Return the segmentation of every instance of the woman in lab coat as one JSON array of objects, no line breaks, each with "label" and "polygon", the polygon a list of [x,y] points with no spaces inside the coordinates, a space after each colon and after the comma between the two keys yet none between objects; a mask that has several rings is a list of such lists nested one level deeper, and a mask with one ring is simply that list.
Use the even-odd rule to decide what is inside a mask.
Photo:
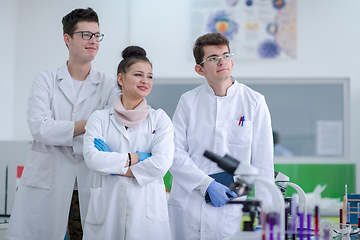
[{"label": "woman in lab coat", "polygon": [[152,88],[152,65],[146,57],[146,53],[144,49],[134,46],[129,46],[122,53],[123,59],[118,66],[118,82],[121,87],[122,95],[115,99],[114,105],[111,109],[95,111],[90,117],[86,126],[86,132],[84,138],[84,158],[89,168],[95,172],[88,212],[84,229],[84,239],[104,239],[108,240],[113,239],[170,239],[170,231],[165,186],[162,178],[171,166],[174,152],[173,133],[173,127],[170,119],[162,109],[155,110],[146,104],[145,98],[150,92]]}]

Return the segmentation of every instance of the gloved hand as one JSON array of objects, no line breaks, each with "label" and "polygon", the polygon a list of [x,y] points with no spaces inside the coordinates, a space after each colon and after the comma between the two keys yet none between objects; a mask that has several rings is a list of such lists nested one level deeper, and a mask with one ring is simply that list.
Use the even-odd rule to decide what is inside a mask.
[{"label": "gloved hand", "polygon": [[110,151],[107,145],[103,140],[96,138],[95,137],[94,142],[95,146],[99,151],[110,152]]},{"label": "gloved hand", "polygon": [[139,162],[140,162],[152,156],[152,155],[142,152],[137,151],[135,152],[139,154]]},{"label": "gloved hand", "polygon": [[228,196],[226,195],[228,194],[234,197],[236,197],[237,196],[235,192],[230,190],[229,188],[222,184],[214,180],[214,181],[211,182],[207,189],[207,191],[210,197],[212,203],[215,207],[219,207],[225,205],[228,200],[230,200]]}]

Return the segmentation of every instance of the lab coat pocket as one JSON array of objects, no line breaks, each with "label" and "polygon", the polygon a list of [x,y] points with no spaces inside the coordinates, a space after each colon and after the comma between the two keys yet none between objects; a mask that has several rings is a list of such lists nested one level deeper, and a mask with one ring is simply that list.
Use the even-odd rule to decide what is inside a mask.
[{"label": "lab coat pocket", "polygon": [[234,145],[246,145],[246,146],[250,145],[252,136],[252,121],[244,121],[242,125],[239,125],[239,120],[232,120],[229,127],[228,136],[228,143]]},{"label": "lab coat pocket", "polygon": [[223,209],[223,214],[218,214],[218,221],[222,224],[218,224],[217,229],[214,231],[218,231],[223,233],[227,235],[232,235],[236,232],[240,230],[241,220],[243,214],[242,213],[242,205],[238,204],[227,204],[223,206],[224,210]]},{"label": "lab coat pocket", "polygon": [[168,215],[168,208],[167,204],[166,195],[165,185],[161,183],[151,183],[147,184],[147,216],[150,220],[167,221],[169,220]]},{"label": "lab coat pocket", "polygon": [[48,154],[34,151],[30,151],[28,158],[26,162],[23,175],[21,181],[23,185],[31,187],[49,190],[51,185],[52,174],[54,157],[53,154]]},{"label": "lab coat pocket", "polygon": [[91,188],[90,191],[90,198],[88,212],[86,218],[86,222],[90,224],[94,224],[96,225],[103,224],[105,219],[105,208],[104,195],[102,192],[102,188],[100,187],[98,188]]}]

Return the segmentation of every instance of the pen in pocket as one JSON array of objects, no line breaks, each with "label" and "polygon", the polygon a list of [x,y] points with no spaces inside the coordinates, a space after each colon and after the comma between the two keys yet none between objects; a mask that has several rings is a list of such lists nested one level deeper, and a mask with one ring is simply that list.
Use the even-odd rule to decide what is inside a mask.
[{"label": "pen in pocket", "polygon": [[243,126],[243,124],[245,120],[245,116],[242,116],[239,121],[239,124],[237,124]]}]

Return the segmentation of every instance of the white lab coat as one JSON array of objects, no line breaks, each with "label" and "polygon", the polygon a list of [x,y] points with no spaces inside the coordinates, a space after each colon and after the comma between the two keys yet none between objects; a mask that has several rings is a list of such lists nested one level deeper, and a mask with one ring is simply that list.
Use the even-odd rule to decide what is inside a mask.
[{"label": "white lab coat", "polygon": [[[209,84],[204,84],[182,95],[175,112],[173,119],[175,134],[175,152],[174,161],[170,171],[173,176],[173,182],[169,200],[169,206],[170,222],[173,240],[222,239],[239,231],[242,214],[241,210],[242,206],[233,204],[215,208],[211,203],[205,204],[204,195],[207,187],[201,192],[197,187],[206,181],[211,182],[208,175],[223,171],[213,162],[203,156],[206,149],[222,156],[228,154],[236,159],[251,164],[259,169],[260,175],[273,181],[273,149],[271,121],[269,112],[263,96],[232,78],[233,84],[227,91],[227,97],[217,97]],[[269,198],[268,191],[261,186],[255,185],[256,197],[266,202]],[[242,116],[246,116],[243,126],[239,125],[239,121]]]},{"label": "white lab coat", "polygon": [[6,239],[27,240],[63,240],[67,230],[68,218],[75,180],[76,178],[79,194],[81,219],[85,219],[87,212],[90,195],[89,189],[92,183],[92,174],[83,160],[82,149],[83,134],[73,137],[74,127],[74,121],[86,120],[94,110],[110,107],[118,93],[115,80],[91,68],[90,72],[85,80],[77,98],[72,79],[65,63],[61,68],[42,71],[34,78],[28,101],[27,121],[34,140],[26,162],[12,212]]},{"label": "white lab coat", "polygon": [[[156,110],[152,109],[147,117],[138,125],[126,130],[124,126],[118,123],[114,114],[114,108],[93,112],[88,121],[84,138],[84,157],[89,168],[95,172],[88,213],[86,220],[83,240],[117,240],[128,239],[132,240],[143,239],[152,240],[171,239],[165,186],[163,181],[163,177],[171,166],[174,154],[173,127],[170,119],[162,109]],[[145,152],[153,156],[130,167],[134,177],[116,176],[109,174],[125,174],[128,168],[124,168],[127,161],[128,153],[138,151]],[[95,138],[100,138],[106,142],[111,152],[103,152],[96,149],[93,142]]]}]

